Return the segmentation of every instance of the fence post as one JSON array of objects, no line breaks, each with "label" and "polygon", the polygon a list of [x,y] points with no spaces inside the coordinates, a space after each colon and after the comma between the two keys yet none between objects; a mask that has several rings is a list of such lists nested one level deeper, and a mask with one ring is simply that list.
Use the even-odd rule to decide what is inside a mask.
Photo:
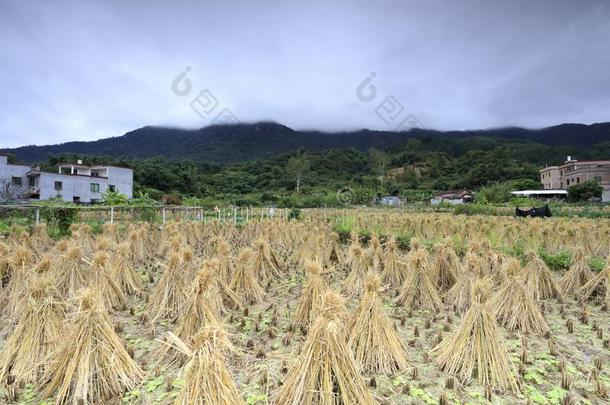
[{"label": "fence post", "polygon": [[163,207],[162,212],[162,224],[164,225],[166,221],[166,209],[167,208]]},{"label": "fence post", "polygon": [[38,207],[35,212],[35,222],[37,226],[40,222],[40,210]]},{"label": "fence post", "polygon": [[237,209],[235,206],[233,209],[233,221],[235,225],[237,222]]},{"label": "fence post", "polygon": [[111,206],[110,209],[110,223],[113,224],[114,222],[114,207]]}]

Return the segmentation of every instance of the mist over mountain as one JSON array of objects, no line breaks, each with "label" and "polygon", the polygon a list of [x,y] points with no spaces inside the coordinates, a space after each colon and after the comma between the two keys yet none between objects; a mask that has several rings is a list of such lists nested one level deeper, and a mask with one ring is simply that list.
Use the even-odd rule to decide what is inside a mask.
[{"label": "mist over mountain", "polygon": [[261,159],[302,149],[312,152],[352,148],[363,151],[373,148],[384,150],[392,150],[415,138],[427,139],[434,138],[453,140],[472,138],[493,138],[499,140],[531,142],[549,146],[589,147],[610,140],[610,123],[601,123],[589,125],[579,124],[565,124],[539,129],[511,128],[459,131],[441,131],[415,128],[405,132],[376,131],[364,130],[344,132],[298,131],[277,123],[269,122],[260,122],[251,124],[217,125],[194,130],[147,126],[129,132],[121,136],[85,142],[70,142],[54,145],[26,146],[4,150],[15,154],[20,161],[33,162],[46,160],[48,156],[72,153],[80,155],[138,158],[162,157],[174,160],[208,161],[218,164],[228,164]]}]

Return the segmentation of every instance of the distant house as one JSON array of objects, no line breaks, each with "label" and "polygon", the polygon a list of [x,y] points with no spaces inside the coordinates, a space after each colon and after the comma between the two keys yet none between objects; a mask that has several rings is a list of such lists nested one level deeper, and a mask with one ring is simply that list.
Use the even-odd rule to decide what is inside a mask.
[{"label": "distant house", "polygon": [[456,205],[472,202],[474,198],[473,193],[467,190],[452,190],[448,191],[442,192],[433,197],[430,201],[432,205],[437,205],[443,203],[451,204]]},{"label": "distant house", "polygon": [[610,201],[610,160],[583,161],[579,161],[568,155],[566,160],[562,165],[556,166],[547,166],[540,170],[540,180],[543,185],[545,190],[565,190],[569,187],[591,180],[597,181],[603,187],[602,201],[606,202]]},{"label": "distant house", "polygon": [[8,155],[0,153],[0,182],[3,192],[0,198],[5,200],[18,199],[28,199],[47,200],[51,198],[58,197],[66,201],[81,203],[93,203],[100,202],[104,192],[108,190],[122,193],[131,199],[133,186],[133,169],[104,165],[86,166],[80,160],[75,164],[66,163],[58,165],[57,173],[42,172],[39,168],[25,165],[18,165],[8,164]]},{"label": "distant house", "polygon": [[398,196],[383,196],[375,198],[374,203],[380,205],[395,206],[402,205],[404,202],[402,198]]}]

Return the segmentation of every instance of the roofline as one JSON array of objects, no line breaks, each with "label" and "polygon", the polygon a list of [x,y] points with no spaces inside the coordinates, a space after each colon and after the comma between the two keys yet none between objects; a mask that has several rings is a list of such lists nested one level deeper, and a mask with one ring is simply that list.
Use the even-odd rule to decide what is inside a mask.
[{"label": "roofline", "polygon": [[516,195],[533,195],[538,194],[542,195],[547,194],[558,194],[567,195],[568,191],[561,189],[545,189],[543,190],[522,190],[512,191],[511,194]]}]

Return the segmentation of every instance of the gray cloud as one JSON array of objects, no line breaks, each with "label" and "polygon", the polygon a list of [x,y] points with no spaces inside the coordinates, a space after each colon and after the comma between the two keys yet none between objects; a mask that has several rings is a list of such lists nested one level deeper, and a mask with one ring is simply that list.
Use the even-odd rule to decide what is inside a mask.
[{"label": "gray cloud", "polygon": [[[610,6],[604,0],[562,1],[377,1],[279,1],[179,2],[142,1],[0,1],[0,89],[0,147],[94,139],[117,135],[145,125],[200,127],[210,124],[215,115],[200,117],[188,105],[200,90],[209,89],[220,103],[214,114],[227,107],[242,121],[274,120],[299,129],[339,130],[360,128],[392,129],[375,114],[375,107],[390,94],[404,106],[404,114],[415,114],[427,127],[443,129],[481,128],[511,125],[538,127],[565,122],[597,122],[609,120],[610,102]],[[174,94],[169,86],[174,78],[189,65],[193,92],[184,98]],[[377,98],[366,104],[356,97],[356,87],[373,71]]]}]

